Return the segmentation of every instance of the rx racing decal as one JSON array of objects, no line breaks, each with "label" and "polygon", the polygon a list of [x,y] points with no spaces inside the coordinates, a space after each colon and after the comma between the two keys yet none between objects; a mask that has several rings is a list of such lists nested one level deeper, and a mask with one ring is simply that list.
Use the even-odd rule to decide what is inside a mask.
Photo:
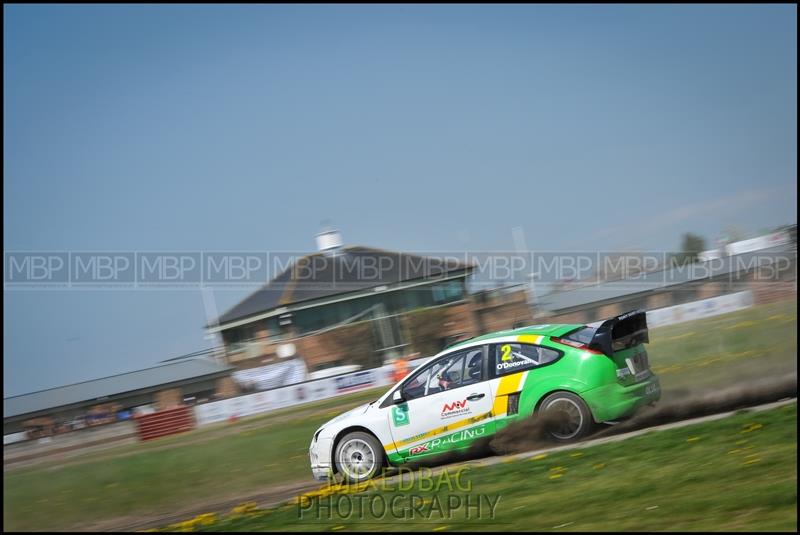
[{"label": "rx racing decal", "polygon": [[459,443],[477,438],[484,435],[486,431],[485,425],[481,425],[470,429],[465,429],[443,437],[435,438],[414,447],[410,448],[408,454],[412,456],[424,453],[433,453],[439,451],[443,451],[458,447]]}]

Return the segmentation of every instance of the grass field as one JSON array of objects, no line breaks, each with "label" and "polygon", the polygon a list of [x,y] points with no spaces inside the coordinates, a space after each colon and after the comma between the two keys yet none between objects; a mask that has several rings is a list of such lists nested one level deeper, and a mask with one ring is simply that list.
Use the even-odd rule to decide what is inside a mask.
[{"label": "grass field", "polygon": [[[66,464],[55,462],[5,473],[4,527],[11,530],[55,528],[81,524],[90,520],[124,516],[144,511],[150,514],[169,513],[176,507],[215,496],[234,497],[249,490],[310,477],[307,452],[311,434],[322,423],[347,408],[376,398],[383,389],[349,395],[344,399],[330,400],[308,405],[289,413],[282,411],[232,424],[222,424],[200,429],[183,435],[137,445],[126,446],[75,459]],[[55,515],[41,515],[43,507]]]},{"label": "grass field", "polygon": [[[165,528],[205,531],[317,530],[324,531],[418,530],[579,531],[725,531],[730,530],[797,531],[797,459],[796,438],[797,404],[788,405],[767,412],[738,414],[722,420],[651,433],[619,442],[482,467],[470,467],[460,475],[432,476],[400,488],[401,483],[375,483],[375,488],[359,495],[354,493],[315,497],[269,510],[245,509],[220,518],[207,515]],[[475,505],[483,497],[485,506],[466,508],[465,495],[470,494]],[[419,504],[417,509],[391,508],[392,499],[397,504]]]},{"label": "grass field", "polygon": [[[4,528],[9,530],[64,529],[93,521],[124,516],[155,515],[214,498],[230,498],[262,488],[310,478],[307,450],[311,434],[323,422],[346,409],[377,397],[384,388],[243,420],[235,424],[218,424],[178,436],[147,443],[119,447],[71,459],[67,462],[42,464],[34,467],[8,471],[4,475]],[[690,389],[709,389],[760,376],[796,371],[796,300],[759,307],[710,319],[652,330],[649,351],[653,368],[660,374],[665,395]]]},{"label": "grass field", "polygon": [[679,392],[687,388],[693,391],[713,389],[737,380],[742,381],[767,375],[783,375],[797,370],[797,301],[788,301],[755,307],[746,310],[714,317],[703,320],[662,327],[651,331],[651,343],[647,346],[652,368],[661,378],[664,389]]}]

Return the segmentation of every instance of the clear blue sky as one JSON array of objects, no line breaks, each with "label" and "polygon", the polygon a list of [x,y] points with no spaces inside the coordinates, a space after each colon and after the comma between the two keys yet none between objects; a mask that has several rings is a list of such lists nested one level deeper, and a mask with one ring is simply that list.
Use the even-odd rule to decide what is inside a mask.
[{"label": "clear blue sky", "polygon": [[[311,250],[322,220],[333,221],[347,242],[400,250],[507,250],[513,247],[511,227],[522,226],[532,249],[676,249],[682,232],[693,231],[712,241],[729,224],[747,232],[796,221],[797,117],[796,6],[268,6],[5,6],[4,16],[4,250]],[[199,291],[8,290],[4,292],[4,387],[6,396],[147,366],[165,358],[207,347],[202,328],[206,319]],[[219,307],[225,309],[247,293],[218,292]]]}]

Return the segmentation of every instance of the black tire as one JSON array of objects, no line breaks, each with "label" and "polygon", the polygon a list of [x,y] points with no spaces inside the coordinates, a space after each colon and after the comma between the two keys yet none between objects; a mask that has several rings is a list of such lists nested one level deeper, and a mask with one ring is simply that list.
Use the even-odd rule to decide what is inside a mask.
[{"label": "black tire", "polygon": [[347,483],[358,483],[366,481],[374,477],[381,472],[385,465],[385,455],[382,445],[370,434],[363,432],[351,432],[344,436],[337,444],[334,460],[338,471]]},{"label": "black tire", "polygon": [[578,395],[568,392],[557,392],[547,396],[540,404],[539,411],[544,423],[544,435],[549,439],[565,443],[577,441],[593,432],[596,427],[592,414],[585,402]]}]

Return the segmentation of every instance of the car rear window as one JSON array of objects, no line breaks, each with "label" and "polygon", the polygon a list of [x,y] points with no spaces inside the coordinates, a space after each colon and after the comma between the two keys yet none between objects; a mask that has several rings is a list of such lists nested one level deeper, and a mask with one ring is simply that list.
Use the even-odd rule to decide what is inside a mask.
[{"label": "car rear window", "polygon": [[591,342],[597,329],[596,327],[587,326],[578,329],[570,333],[562,338],[587,345]]}]

